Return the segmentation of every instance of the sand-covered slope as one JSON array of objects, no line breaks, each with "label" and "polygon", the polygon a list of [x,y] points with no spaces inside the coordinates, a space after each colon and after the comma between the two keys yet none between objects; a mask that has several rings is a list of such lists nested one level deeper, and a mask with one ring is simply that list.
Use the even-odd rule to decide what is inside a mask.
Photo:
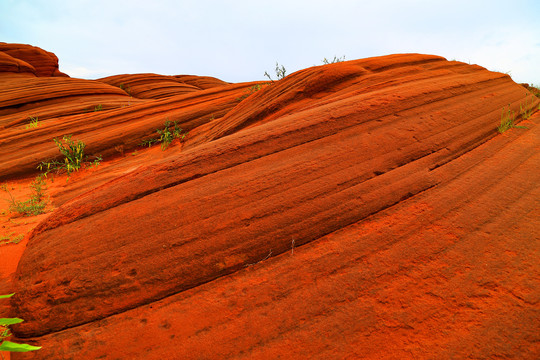
[{"label": "sand-covered slope", "polygon": [[[50,139],[69,131],[87,142],[91,152],[109,155],[119,145],[132,148],[168,117],[190,130],[184,144],[173,148],[167,156],[148,156],[135,167],[129,159],[116,161],[116,175],[98,183],[81,180],[85,187],[66,199],[32,231],[14,277],[12,311],[26,321],[13,329],[19,338],[44,346],[41,351],[17,357],[43,359],[196,359],[495,358],[533,358],[540,354],[539,343],[540,116],[520,119],[520,110],[539,108],[540,100],[505,74],[431,55],[399,54],[307,68],[253,92],[250,84],[227,84],[213,78],[143,74],[112,77],[94,81],[49,77],[50,83],[26,85],[30,78],[0,73],[0,80],[23,95],[0,94],[0,124],[6,124],[0,135],[0,176],[5,179],[31,172],[36,161],[53,156],[55,148]],[[49,116],[28,140],[16,101],[31,104],[46,86],[57,87],[61,97],[44,99]],[[84,114],[61,114],[73,97],[98,96],[108,109]],[[503,108],[510,106],[524,127],[497,133]]]}]

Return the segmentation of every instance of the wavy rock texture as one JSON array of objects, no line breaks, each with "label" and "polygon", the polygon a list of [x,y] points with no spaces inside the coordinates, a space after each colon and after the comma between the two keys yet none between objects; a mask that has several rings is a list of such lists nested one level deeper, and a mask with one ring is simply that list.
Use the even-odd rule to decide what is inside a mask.
[{"label": "wavy rock texture", "polygon": [[[93,151],[107,154],[114,145],[132,146],[167,116],[191,130],[182,150],[157,158],[67,200],[34,229],[16,272],[12,310],[26,321],[13,329],[19,338],[42,345],[43,350],[17,358],[70,359],[115,359],[440,358],[533,358],[539,354],[539,287],[540,131],[538,114],[523,123],[528,129],[515,128],[500,136],[497,129],[503,107],[538,109],[540,100],[505,75],[431,55],[401,54],[305,68],[242,99],[251,84],[226,84],[216,79],[162,76],[153,74],[123,75],[92,82],[82,80],[44,85],[83,96],[101,96],[111,110],[62,116],[53,99],[44,100],[51,117],[32,141],[25,144],[14,105],[7,105],[3,135],[1,176],[19,175],[12,167],[29,169],[36,159],[50,156],[52,150],[36,143],[68,130],[80,135]],[[23,86],[25,80],[11,77],[12,87],[37,97],[42,86]],[[139,102],[123,108],[114,102],[128,97],[119,86],[128,84]],[[15,100],[4,94],[2,105]],[[70,95],[58,96],[69,104]]]},{"label": "wavy rock texture", "polygon": [[59,71],[58,59],[55,54],[46,51],[40,48],[24,44],[11,44],[0,42],[0,70],[3,72],[30,73],[40,77],[58,76],[63,77],[67,77],[69,76]]},{"label": "wavy rock texture", "polygon": [[[163,128],[166,121],[176,121],[186,132],[213,119],[222,116],[240,102],[241,98],[252,83],[230,84],[208,77],[182,76],[175,77],[150,74],[124,75],[97,80],[89,80],[66,78],[37,77],[6,72],[0,74],[0,156],[0,182],[16,175],[20,176],[35,172],[37,164],[58,157],[58,151],[52,139],[70,134],[87,144],[88,154],[108,156],[117,153],[118,147],[127,150],[137,147],[143,139],[153,137],[157,128]],[[32,118],[38,118],[40,126],[30,132],[26,127]],[[123,89],[119,86],[124,83],[129,84]]]},{"label": "wavy rock texture", "polygon": [[134,74],[130,75],[118,75],[99,79],[99,81],[123,88],[129,95],[139,98],[150,98],[157,99],[210,88],[226,85],[227,83],[215,78],[209,77],[198,77],[182,75],[174,76],[167,76],[155,74]]}]

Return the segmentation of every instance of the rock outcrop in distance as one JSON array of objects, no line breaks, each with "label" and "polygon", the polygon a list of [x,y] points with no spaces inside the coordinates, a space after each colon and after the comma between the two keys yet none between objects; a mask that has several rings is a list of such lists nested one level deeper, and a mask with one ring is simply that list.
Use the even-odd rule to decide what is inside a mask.
[{"label": "rock outcrop in distance", "polygon": [[[431,55],[399,54],[310,67],[271,84],[260,82],[232,84],[208,77],[143,74],[114,76],[94,81],[61,77],[44,77],[32,72],[12,73],[8,59],[0,76],[0,180],[35,174],[35,164],[55,156],[53,138],[70,132],[86,142],[91,153],[112,157],[119,146],[130,152],[167,119],[190,131],[184,143],[163,156],[149,156],[135,167],[126,157],[114,165],[125,170],[58,202],[58,207],[32,231],[13,280],[12,312],[26,321],[12,328],[19,339],[44,346],[40,351],[13,358],[60,359],[180,359],[511,358],[536,358],[540,353],[539,311],[540,179],[540,116],[525,116],[539,107],[540,100],[505,74]],[[503,111],[515,111],[520,126],[501,134],[497,130]],[[33,130],[24,129],[29,116],[38,116],[43,125]]]}]

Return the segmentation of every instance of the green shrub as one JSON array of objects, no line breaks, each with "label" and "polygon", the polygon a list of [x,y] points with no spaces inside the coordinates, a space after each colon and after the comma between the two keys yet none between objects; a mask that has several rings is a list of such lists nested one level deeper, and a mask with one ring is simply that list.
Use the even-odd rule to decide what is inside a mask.
[{"label": "green shrub", "polygon": [[53,140],[57,146],[62,155],[64,155],[64,161],[53,160],[48,162],[41,162],[38,166],[39,171],[45,171],[44,173],[46,176],[49,172],[54,171],[58,172],[64,170],[65,170],[69,176],[72,172],[80,170],[84,163],[90,163],[94,165],[99,165],[102,159],[100,156],[96,156],[94,161],[88,161],[88,156],[85,156],[84,150],[86,146],[86,144],[80,140],[76,142],[70,138],[73,135],[63,135],[62,141],[55,138]]},{"label": "green shrub", "polygon": [[178,139],[181,141],[184,139],[186,134],[182,134],[182,129],[178,125],[176,121],[172,122],[171,123],[168,119],[163,126],[166,126],[162,129],[157,129],[156,131],[159,136],[158,138],[153,138],[145,140],[140,144],[143,146],[147,146],[149,147],[156,143],[161,143],[161,149],[164,150],[171,144],[173,140]]},{"label": "green shrub", "polygon": [[[21,352],[36,351],[42,348],[39,346],[34,346],[26,344],[15,343],[4,339],[11,337],[11,332],[9,326],[23,322],[25,320],[18,318],[0,318],[0,351],[17,352]],[[14,295],[14,293],[6,295],[0,295],[0,299],[4,299],[9,298]]]}]

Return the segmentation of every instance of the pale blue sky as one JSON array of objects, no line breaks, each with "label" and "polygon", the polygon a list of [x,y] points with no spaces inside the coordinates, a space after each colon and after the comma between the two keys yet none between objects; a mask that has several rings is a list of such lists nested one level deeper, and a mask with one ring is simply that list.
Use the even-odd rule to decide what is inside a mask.
[{"label": "pale blue sky", "polygon": [[95,78],[116,74],[148,72],[164,74],[189,74],[214,76],[229,82],[262,80],[265,70],[273,75],[276,61],[285,66],[288,73],[320,63],[322,59],[345,55],[347,60],[396,53],[412,52],[441,55],[447,58],[478,64],[494,71],[508,72],[516,82],[526,82],[540,85],[540,0],[443,0],[383,0],[361,1],[334,0],[284,1],[280,0],[222,1],[196,0],[192,1],[154,0],[0,0],[0,41],[31,44],[53,52],[60,58],[60,70],[74,77]]}]

